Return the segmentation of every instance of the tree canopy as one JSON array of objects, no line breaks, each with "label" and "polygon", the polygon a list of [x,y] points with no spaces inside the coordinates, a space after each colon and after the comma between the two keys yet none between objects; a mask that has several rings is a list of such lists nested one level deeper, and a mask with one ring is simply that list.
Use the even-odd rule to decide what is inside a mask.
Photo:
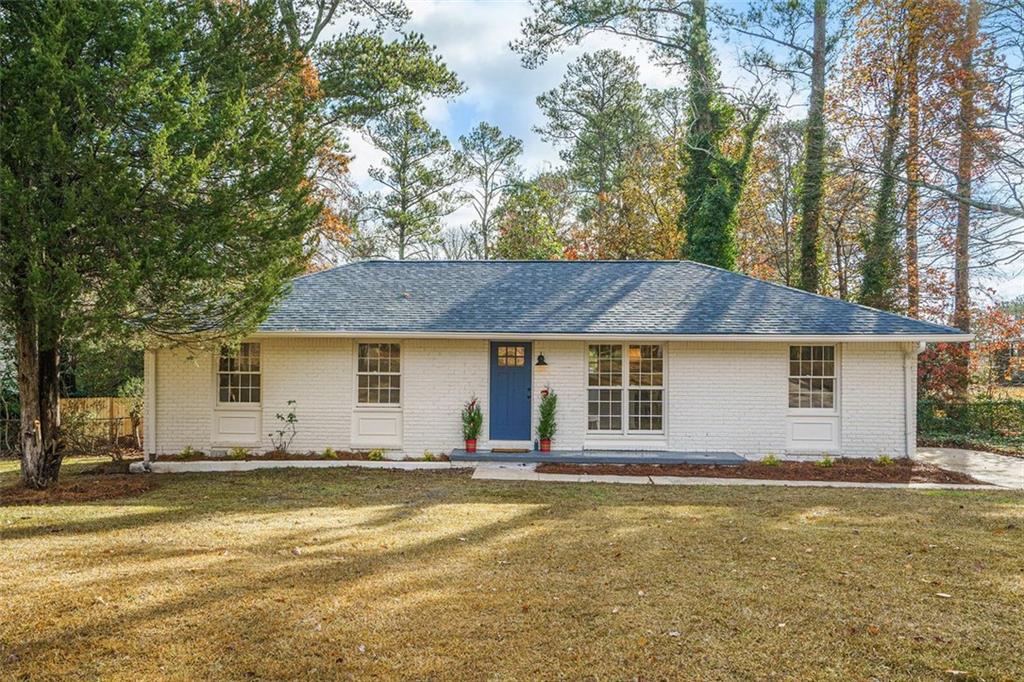
[{"label": "tree canopy", "polygon": [[318,99],[304,75],[304,64],[291,49],[270,0],[242,4],[216,3],[174,5],[148,0],[128,2],[55,3],[19,2],[1,12],[3,44],[0,120],[2,219],[0,226],[0,319],[15,335],[19,363],[24,481],[33,486],[50,485],[59,471],[57,392],[60,347],[64,338],[116,336],[172,341],[207,331],[226,338],[256,326],[306,260],[303,237],[319,209],[311,198],[305,172],[323,139],[316,124]]}]

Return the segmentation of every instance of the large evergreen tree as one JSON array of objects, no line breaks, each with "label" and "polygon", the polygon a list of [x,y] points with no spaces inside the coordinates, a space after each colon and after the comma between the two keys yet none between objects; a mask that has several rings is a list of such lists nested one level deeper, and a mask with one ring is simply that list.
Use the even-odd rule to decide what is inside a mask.
[{"label": "large evergreen tree", "polygon": [[0,59],[0,187],[3,209],[0,224],[0,322],[15,336],[21,413],[22,482],[44,488],[57,482],[61,461],[58,391],[63,341],[75,338],[146,338],[151,342],[206,336],[232,337],[255,327],[305,261],[302,237],[319,209],[310,199],[305,174],[315,149],[320,146],[319,103],[303,77],[303,61],[289,46],[272,1],[173,4],[152,0],[69,2],[22,1],[5,5],[0,15],[3,50]]},{"label": "large evergreen tree", "polygon": [[463,91],[463,86],[423,36],[405,29],[412,13],[401,0],[360,0],[356,2],[333,0],[275,0],[290,47],[306,59],[307,87],[316,92],[321,108],[319,121],[327,134],[308,173],[314,196],[323,206],[309,234],[316,249],[315,265],[329,265],[339,256],[363,250],[367,233],[349,219],[353,208],[358,209],[360,199],[349,173],[350,154],[346,138],[354,131],[362,131],[369,122],[389,112],[418,104],[425,97],[449,98]]},{"label": "large evergreen tree", "polygon": [[444,134],[431,127],[417,108],[410,107],[385,114],[370,129],[370,139],[384,155],[382,165],[370,169],[370,176],[386,188],[372,203],[380,226],[380,235],[388,251],[394,253],[400,260],[427,257],[433,248],[440,244],[442,219],[458,208],[456,186],[461,179],[460,164]]},{"label": "large evergreen tree", "polygon": [[736,249],[734,235],[735,208],[741,195],[752,144],[766,113],[759,108],[752,109],[739,127],[738,152],[726,153],[721,146],[727,135],[735,131],[739,112],[727,103],[720,90],[717,71],[708,38],[705,0],[683,3],[654,0],[546,0],[535,4],[533,15],[523,22],[523,37],[512,45],[523,55],[523,63],[531,67],[543,62],[548,55],[569,45],[574,45],[593,32],[602,31],[639,41],[649,46],[655,59],[674,67],[683,66],[689,82],[690,132],[681,150],[687,172],[681,181],[686,197],[686,207],[679,218],[679,228],[693,240],[683,246],[683,256],[730,268],[735,265]]},{"label": "large evergreen tree", "polygon": [[647,106],[648,92],[641,83],[635,61],[614,50],[607,49],[583,55],[569,65],[562,82],[559,86],[538,96],[537,104],[545,118],[545,124],[536,128],[544,140],[560,147],[560,156],[573,183],[587,198],[583,207],[586,218],[603,212],[609,194],[618,189],[624,177],[629,158],[651,135],[651,118]]},{"label": "large evergreen tree", "polygon": [[[466,135],[460,137],[461,161],[464,171],[471,184],[467,196],[477,216],[469,236],[484,260],[490,258],[491,254],[496,211],[504,193],[522,174],[517,162],[524,146],[518,138],[504,135],[496,126],[486,123],[480,123]],[[454,236],[465,234],[461,231],[449,236],[449,244],[459,243]]]}]

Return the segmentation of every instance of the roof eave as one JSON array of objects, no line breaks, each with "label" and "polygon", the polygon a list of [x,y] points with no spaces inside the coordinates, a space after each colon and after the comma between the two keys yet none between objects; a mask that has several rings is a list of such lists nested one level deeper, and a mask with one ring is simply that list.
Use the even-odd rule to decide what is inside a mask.
[{"label": "roof eave", "polygon": [[261,330],[254,333],[254,337],[281,337],[294,338],[317,337],[352,338],[399,338],[403,339],[438,338],[522,340],[585,340],[597,338],[612,339],[638,339],[660,341],[714,341],[747,342],[942,342],[961,343],[971,341],[975,336],[964,333],[909,333],[887,334],[675,334],[604,332],[597,331],[573,333],[482,331],[478,332],[448,331],[341,330],[329,331],[296,329],[292,330]]}]

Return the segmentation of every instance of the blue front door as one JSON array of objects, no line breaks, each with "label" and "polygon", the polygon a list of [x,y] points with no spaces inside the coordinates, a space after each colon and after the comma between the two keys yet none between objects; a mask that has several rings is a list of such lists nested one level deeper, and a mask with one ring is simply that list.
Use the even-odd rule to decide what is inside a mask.
[{"label": "blue front door", "polygon": [[532,366],[531,342],[492,342],[490,352],[491,356],[490,373],[490,440],[529,441],[531,437],[531,398]]}]

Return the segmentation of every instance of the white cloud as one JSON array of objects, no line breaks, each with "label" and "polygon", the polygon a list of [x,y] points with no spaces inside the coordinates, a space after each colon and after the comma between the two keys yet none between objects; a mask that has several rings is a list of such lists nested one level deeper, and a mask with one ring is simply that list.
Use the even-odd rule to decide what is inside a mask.
[{"label": "white cloud", "polygon": [[350,168],[354,182],[362,189],[372,188],[373,183],[368,172],[370,167],[380,164],[384,157],[383,153],[361,135],[351,135],[348,139],[348,144],[352,157]]},{"label": "white cloud", "polygon": [[[667,71],[653,62],[646,46],[624,38],[600,33],[589,36],[583,43],[551,56],[546,63],[533,70],[523,68],[519,57],[508,44],[519,37],[521,21],[532,12],[527,0],[410,0],[412,18],[405,29],[423,33],[427,41],[435,46],[446,63],[466,83],[467,91],[453,101],[432,100],[425,103],[425,114],[428,121],[445,132],[453,142],[479,122],[487,121],[524,141],[523,167],[531,173],[553,167],[559,163],[557,150],[542,141],[532,128],[543,121],[534,101],[539,94],[556,86],[561,80],[569,63],[584,52],[605,48],[616,49],[636,60],[642,81],[649,87],[662,88],[685,85],[685,80],[680,74]],[[354,181],[363,189],[376,189],[367,170],[381,161],[382,154],[363,138],[353,135],[350,144],[354,156],[351,166]],[[723,85],[743,89],[750,80],[739,67],[737,44],[714,40]],[[985,278],[984,285],[995,287],[1003,298],[1024,294],[1024,277],[1016,276]],[[471,207],[465,205],[446,219],[449,226],[468,225],[474,217]],[[793,118],[802,115],[802,103],[798,96],[784,114]],[[349,18],[340,18],[335,27],[345,26]]]}]

